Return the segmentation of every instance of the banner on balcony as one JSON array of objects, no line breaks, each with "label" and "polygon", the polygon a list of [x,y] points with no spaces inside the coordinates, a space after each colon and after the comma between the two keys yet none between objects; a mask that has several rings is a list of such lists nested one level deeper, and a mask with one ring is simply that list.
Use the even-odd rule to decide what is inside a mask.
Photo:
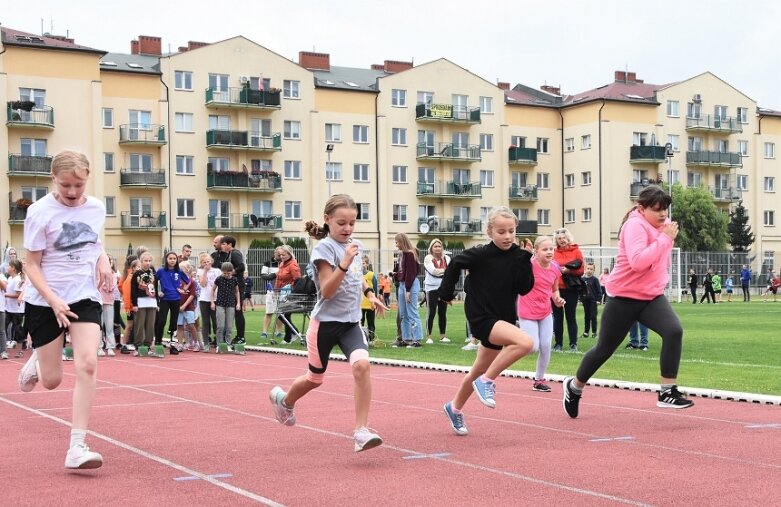
[{"label": "banner on balcony", "polygon": [[452,118],[453,116],[452,105],[448,104],[432,104],[430,107],[432,117],[443,118]]}]

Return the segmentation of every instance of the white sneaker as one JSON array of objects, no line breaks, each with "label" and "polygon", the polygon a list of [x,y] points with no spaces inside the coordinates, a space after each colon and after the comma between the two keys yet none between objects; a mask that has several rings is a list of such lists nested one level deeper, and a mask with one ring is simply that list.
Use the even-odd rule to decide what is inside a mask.
[{"label": "white sneaker", "polygon": [[4,352],[0,353],[0,360],[8,360],[9,358],[8,354],[6,351],[2,351]]},{"label": "white sneaker", "polygon": [[461,348],[461,350],[468,351],[473,351],[478,349],[478,346],[479,345],[470,343]]},{"label": "white sneaker", "polygon": [[354,431],[354,448],[355,452],[359,452],[371,449],[380,445],[383,443],[382,438],[373,430],[366,427],[363,427]]},{"label": "white sneaker", "polygon": [[269,392],[269,398],[272,404],[276,418],[281,424],[289,426],[295,425],[296,419],[294,409],[286,407],[283,402],[286,395],[285,391],[280,386],[276,386]]},{"label": "white sneaker", "polygon": [[115,357],[115,353],[114,349],[107,349],[106,354],[109,357]]},{"label": "white sneaker", "polygon": [[7,348],[12,349],[16,347],[17,343],[16,341],[12,340],[7,342]]},{"label": "white sneaker", "polygon": [[34,350],[25,364],[20,371],[18,378],[18,383],[19,387],[22,392],[28,392],[32,391],[38,381],[37,364],[37,352]]},{"label": "white sneaker", "polygon": [[106,352],[101,348],[97,350],[97,356],[100,357],[104,357],[106,356]]},{"label": "white sneaker", "polygon": [[427,339],[425,343],[428,344],[432,344],[434,343],[433,339],[429,338],[430,339]]},{"label": "white sneaker", "polygon": [[439,339],[440,343],[450,343],[451,341],[450,339],[445,336],[444,336]]},{"label": "white sneaker", "polygon": [[93,469],[101,467],[103,463],[103,459],[101,455],[95,452],[90,451],[86,444],[78,444],[70,448],[66,456],[65,464],[65,468],[70,469]]}]

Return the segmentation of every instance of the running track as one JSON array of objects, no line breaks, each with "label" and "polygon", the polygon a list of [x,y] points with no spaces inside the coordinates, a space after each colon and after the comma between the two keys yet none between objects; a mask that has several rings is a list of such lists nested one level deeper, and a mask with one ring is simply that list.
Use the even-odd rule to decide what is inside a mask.
[{"label": "running track", "polygon": [[385,438],[385,445],[358,455],[352,451],[352,380],[347,363],[332,360],[325,385],[304,398],[297,407],[298,424],[290,429],[276,423],[266,394],[276,383],[285,386],[306,367],[301,356],[250,352],[245,356],[187,353],[163,359],[120,357],[99,359],[99,384],[87,443],[104,456],[105,466],[95,471],[65,472],[62,461],[68,444],[73,364],[65,363],[65,380],[58,390],[47,392],[39,386],[31,393],[18,393],[15,379],[22,360],[0,362],[0,419],[6,432],[0,450],[4,486],[0,504],[11,506],[156,505],[177,506],[211,505],[362,506],[377,503],[408,506],[483,505],[759,505],[779,505],[781,476],[781,409],[777,405],[695,398],[695,408],[684,411],[656,408],[654,393],[601,387],[587,388],[578,420],[568,419],[561,407],[561,383],[553,382],[553,393],[533,393],[527,379],[503,378],[497,382],[497,409],[486,409],[473,398],[465,407],[470,436],[454,436],[442,411],[442,404],[451,398],[463,375],[444,371],[373,365],[374,398],[370,424]]}]

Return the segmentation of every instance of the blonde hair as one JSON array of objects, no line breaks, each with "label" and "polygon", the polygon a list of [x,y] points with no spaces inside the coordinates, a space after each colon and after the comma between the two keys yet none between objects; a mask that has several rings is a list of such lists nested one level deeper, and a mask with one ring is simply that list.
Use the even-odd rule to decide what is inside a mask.
[{"label": "blonde hair", "polygon": [[277,247],[277,250],[283,250],[288,253],[291,257],[291,260],[296,260],[296,257],[293,250],[289,245],[285,244],[284,244]]},{"label": "blonde hair", "polygon": [[559,235],[564,234],[570,244],[575,242],[574,236],[573,235],[569,229],[563,227],[554,231],[554,241]]},{"label": "blonde hair", "polygon": [[491,209],[487,216],[487,228],[491,229],[494,225],[496,218],[500,217],[505,218],[512,219],[517,226],[518,220],[516,215],[508,208],[504,206],[499,206]]},{"label": "blonde hair", "polygon": [[205,252],[203,252],[198,255],[199,263],[201,263],[206,259],[213,261],[213,260],[210,254]]},{"label": "blonde hair", "polygon": [[195,267],[188,261],[183,261],[178,264],[180,265],[179,266],[180,270],[188,274],[190,274],[194,271]]},{"label": "blonde hair", "polygon": [[412,243],[407,235],[403,233],[397,233],[394,238],[399,244],[400,251],[405,252],[411,252],[414,256],[416,262],[418,262],[418,252],[416,248],[412,244]]},{"label": "blonde hair", "polygon": [[[326,203],[324,209],[324,216],[331,216],[337,209],[344,208],[352,209],[357,211],[358,209],[354,200],[348,194],[337,194],[330,197]],[[329,228],[327,224],[321,226],[315,221],[309,221],[305,222],[305,231],[312,237],[319,240],[325,238],[329,233]]]},{"label": "blonde hair", "polygon": [[545,241],[550,241],[553,245],[554,243],[553,238],[549,236],[538,236],[535,240],[534,244],[534,248],[535,250]]},{"label": "blonde hair", "polygon": [[153,260],[153,256],[151,252],[147,251],[144,251],[139,255],[138,260],[142,262],[145,257],[148,257]]},{"label": "blonde hair", "polygon": [[64,172],[71,171],[80,179],[87,179],[90,173],[89,162],[86,156],[82,153],[70,150],[63,150],[53,157],[51,165],[51,172],[54,177]]},{"label": "blonde hair", "polygon": [[[437,238],[435,238],[431,240],[431,241],[428,248],[428,253],[433,255],[433,247],[437,244],[439,244],[442,249],[444,250],[444,246],[441,240]],[[443,251],[443,254],[444,256],[444,252]]]}]

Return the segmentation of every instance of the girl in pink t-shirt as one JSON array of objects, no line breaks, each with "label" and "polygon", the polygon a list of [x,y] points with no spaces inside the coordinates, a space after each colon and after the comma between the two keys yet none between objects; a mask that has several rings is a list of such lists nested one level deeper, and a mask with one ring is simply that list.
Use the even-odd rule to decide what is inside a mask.
[{"label": "girl in pink t-shirt", "polygon": [[534,391],[550,392],[551,388],[544,382],[544,377],[550,358],[553,329],[552,304],[558,307],[564,306],[565,301],[559,294],[559,280],[561,272],[557,263],[553,261],[554,253],[554,246],[552,238],[545,236],[540,236],[535,240],[534,251],[534,256],[531,261],[534,278],[534,285],[531,291],[524,296],[519,297],[517,306],[519,321],[519,327],[530,335],[533,340],[533,351],[539,351],[534,382],[532,387]]}]

